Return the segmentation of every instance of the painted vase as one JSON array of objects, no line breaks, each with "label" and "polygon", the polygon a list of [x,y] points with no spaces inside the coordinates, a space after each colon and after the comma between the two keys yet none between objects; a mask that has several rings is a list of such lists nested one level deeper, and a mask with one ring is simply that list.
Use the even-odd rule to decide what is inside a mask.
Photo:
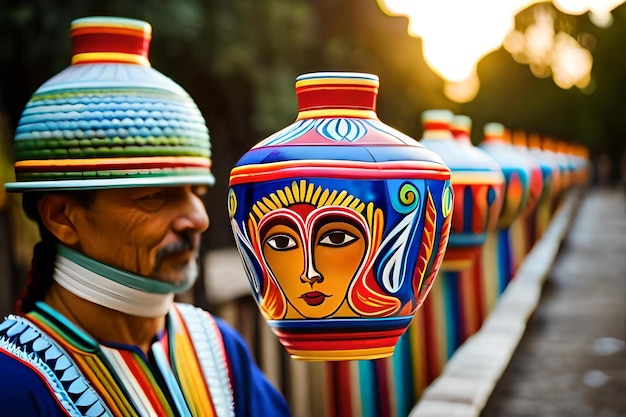
[{"label": "painted vase", "polygon": [[574,175],[573,182],[575,185],[579,185],[583,184],[588,181],[589,177],[589,156],[588,149],[582,145],[572,144],[570,147],[570,154],[572,159],[573,171]]},{"label": "painted vase", "polygon": [[541,137],[541,149],[543,154],[547,156],[553,166],[554,178],[553,186],[551,190],[550,201],[551,199],[551,210],[554,211],[563,190],[567,188],[568,177],[567,172],[567,167],[562,164],[562,159],[557,150],[558,143],[555,139],[549,136]]},{"label": "painted vase", "polygon": [[150,66],[148,55],[151,37],[151,26],[147,22],[131,19],[111,17],[89,17],[74,20],[71,25],[72,55],[71,65],[40,86],[25,107],[15,134],[16,182],[5,185],[9,191],[24,191],[88,189],[187,184],[212,184],[209,135],[203,116],[189,95],[176,83]]},{"label": "painted vase", "polygon": [[536,208],[542,195],[545,184],[544,183],[544,172],[542,168],[540,160],[534,158],[530,151],[527,133],[523,130],[515,130],[512,134],[512,145],[518,152],[518,157],[529,167],[531,176],[529,186],[529,197],[523,211],[522,216],[529,216]]},{"label": "painted vase", "polygon": [[260,311],[282,344],[294,359],[317,361],[388,358],[431,288],[445,251],[453,206],[453,193],[450,183],[450,171],[439,157],[413,139],[386,125],[377,118],[376,107],[379,79],[373,74],[331,72],[306,74],[297,77],[295,88],[300,109],[296,121],[257,144],[241,158],[231,172],[228,209],[235,240]]},{"label": "painted vase", "polygon": [[530,156],[540,164],[543,177],[543,183],[542,192],[539,198],[536,209],[529,219],[529,235],[530,241],[534,243],[542,236],[547,228],[552,217],[551,209],[555,192],[559,183],[559,168],[555,157],[542,149],[542,141],[541,136],[537,133],[530,133],[528,136],[528,148]]},{"label": "painted vase", "polygon": [[469,136],[471,120],[458,117],[455,129],[464,132],[457,135],[461,137],[457,142],[452,132],[453,112],[446,110],[428,110],[422,113],[423,136],[420,143],[440,156],[451,171],[451,182],[455,197],[451,229],[448,245],[441,268],[442,271],[459,271],[471,267],[487,238],[487,231],[496,224],[501,209],[504,196],[504,177],[500,168],[496,161],[482,150],[472,145]]},{"label": "painted vase", "polygon": [[479,147],[492,157],[499,165],[504,175],[505,181],[505,186],[503,206],[497,224],[498,229],[507,229],[513,222],[518,217],[522,214],[526,207],[530,195],[531,169],[519,155],[519,153],[505,136],[505,127],[499,123],[492,122],[484,125],[484,138]]},{"label": "painted vase", "polygon": [[533,133],[529,135],[528,142],[529,149],[531,156],[540,161],[542,166],[542,170],[546,175],[544,185],[544,189],[540,198],[540,203],[546,200],[551,200],[554,198],[560,187],[560,171],[556,155],[552,150],[552,146],[547,138],[542,138],[540,134]]}]

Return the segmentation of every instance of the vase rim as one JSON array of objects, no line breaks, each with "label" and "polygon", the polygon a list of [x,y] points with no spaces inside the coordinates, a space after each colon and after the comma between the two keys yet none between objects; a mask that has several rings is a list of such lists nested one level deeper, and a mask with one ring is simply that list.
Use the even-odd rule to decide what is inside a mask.
[{"label": "vase rim", "polygon": [[111,63],[134,64],[145,66],[150,66],[148,58],[150,43],[152,36],[152,28],[149,22],[136,19],[106,16],[92,16],[72,20],[70,27],[70,33],[72,44],[72,64]]},{"label": "vase rim", "polygon": [[143,32],[151,35],[152,29],[150,23],[142,20],[130,18],[107,16],[90,16],[72,20],[70,27],[71,30],[77,29],[83,27],[114,27],[131,29],[144,31]]},{"label": "vase rim", "polygon": [[466,115],[459,114],[454,116],[450,125],[451,130],[457,130],[467,132],[471,131],[472,123],[471,118]]},{"label": "vase rim", "polygon": [[353,117],[369,119],[377,119],[376,110],[376,102],[379,85],[378,75],[364,73],[350,72],[316,72],[299,75],[296,79],[295,88],[299,106],[298,120],[306,118],[335,117]]},{"label": "vase rim", "polygon": [[378,82],[379,78],[377,75],[368,73],[352,72],[330,71],[325,72],[316,72],[301,74],[296,78],[296,82],[305,80],[324,79],[342,79],[365,80]]}]

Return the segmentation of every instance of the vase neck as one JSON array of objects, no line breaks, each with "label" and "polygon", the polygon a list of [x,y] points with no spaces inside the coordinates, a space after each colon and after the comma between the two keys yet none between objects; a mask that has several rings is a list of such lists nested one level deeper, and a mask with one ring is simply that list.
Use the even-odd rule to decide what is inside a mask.
[{"label": "vase neck", "polygon": [[110,17],[89,17],[74,20],[71,25],[72,55],[72,65],[81,64],[106,63],[123,63],[150,66],[148,56],[151,38],[151,27],[149,23],[143,21],[131,19]]},{"label": "vase neck", "polygon": [[510,133],[501,123],[492,122],[488,123],[484,126],[484,133],[483,142],[488,143],[498,143],[511,144]]},{"label": "vase neck", "polygon": [[453,138],[451,130],[451,124],[453,113],[447,110],[426,110],[422,114],[423,139],[435,139],[452,140]]},{"label": "vase neck", "polygon": [[298,120],[309,118],[342,117],[351,117],[373,119],[377,119],[376,105],[379,83],[378,77],[370,74],[352,73],[313,73],[301,75],[297,78],[295,88],[299,107]]}]

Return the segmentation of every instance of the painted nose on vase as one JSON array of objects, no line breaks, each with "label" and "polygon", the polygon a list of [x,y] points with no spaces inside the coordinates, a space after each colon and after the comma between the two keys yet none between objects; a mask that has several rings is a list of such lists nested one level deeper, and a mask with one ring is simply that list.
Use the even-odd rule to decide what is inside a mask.
[{"label": "painted nose on vase", "polygon": [[312,260],[310,256],[304,271],[300,278],[302,283],[308,283],[312,285],[316,283],[323,283],[324,279],[321,273],[317,271],[313,263],[313,258]]}]

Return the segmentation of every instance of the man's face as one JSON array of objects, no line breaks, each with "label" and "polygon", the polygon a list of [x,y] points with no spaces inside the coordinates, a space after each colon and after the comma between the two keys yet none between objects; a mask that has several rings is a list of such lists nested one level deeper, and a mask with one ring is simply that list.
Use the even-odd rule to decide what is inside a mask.
[{"label": "man's face", "polygon": [[201,196],[207,191],[205,186],[176,186],[174,187],[153,187],[101,190],[97,191],[93,203],[87,208],[79,208],[73,220],[79,236],[77,249],[86,255],[103,263],[141,275],[177,285],[182,285],[196,278],[200,235],[210,224]]}]

